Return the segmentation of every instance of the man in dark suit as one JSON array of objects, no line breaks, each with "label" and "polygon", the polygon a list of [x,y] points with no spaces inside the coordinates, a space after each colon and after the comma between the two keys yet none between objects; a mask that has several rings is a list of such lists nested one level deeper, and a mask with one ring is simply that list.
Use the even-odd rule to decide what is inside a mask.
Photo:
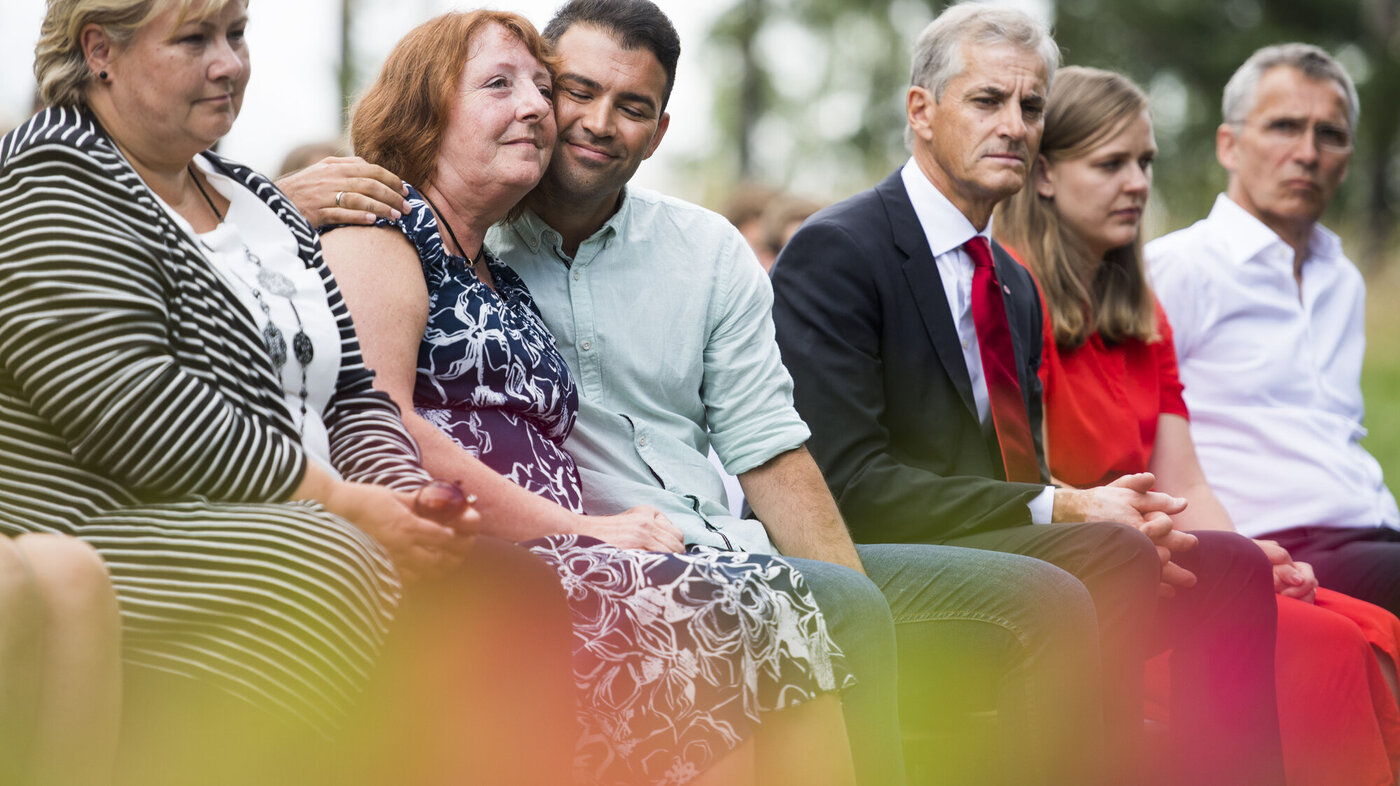
[{"label": "man in dark suit", "polygon": [[[1033,278],[988,238],[994,204],[1020,190],[1038,148],[1048,87],[1059,53],[1040,25],[1020,12],[970,4],[950,8],[923,32],[916,47],[907,102],[909,162],[879,185],[816,214],[794,236],[774,266],[774,316],[784,359],[795,380],[795,403],[814,433],[809,444],[857,541],[944,543],[1023,554],[1054,563],[1082,580],[1093,597],[1100,623],[1108,730],[1124,735],[1110,750],[1133,751],[1141,727],[1141,661],[1151,650],[1173,645],[1173,736],[1180,754],[1171,758],[1187,783],[1282,783],[1273,681],[1275,608],[1269,562],[1248,540],[1220,532],[1194,537],[1171,529],[1170,518],[1185,502],[1151,492],[1152,475],[1134,475],[1092,490],[1050,487],[1041,445],[1040,358],[1042,314]],[[1161,605],[1136,582],[1120,557],[1124,539],[1155,545],[1161,564]],[[1137,757],[1128,753],[1116,765],[1132,783],[1141,780],[1127,771]]]}]

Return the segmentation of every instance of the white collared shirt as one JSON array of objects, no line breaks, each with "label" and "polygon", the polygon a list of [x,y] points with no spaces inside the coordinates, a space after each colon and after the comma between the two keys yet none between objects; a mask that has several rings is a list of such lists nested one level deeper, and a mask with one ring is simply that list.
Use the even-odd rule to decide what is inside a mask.
[{"label": "white collared shirt", "polygon": [[1222,194],[1206,219],[1148,244],[1146,251],[1156,292],[1172,323],[1181,378],[1191,416],[1191,433],[1206,477],[1240,531],[1253,537],[1298,526],[1400,527],[1400,513],[1375,460],[1359,443],[1365,435],[1360,377],[1364,351],[1365,282],[1343,253],[1339,237],[1319,225],[1314,228],[1302,269],[1301,294],[1294,276],[1294,250],[1258,219]]},{"label": "white collared shirt", "polygon": [[[975,264],[962,245],[979,234],[991,240],[992,221],[979,232],[956,206],[934,186],[912,157],[901,170],[902,180],[935,261],[957,332],[968,372],[978,417],[985,424],[990,416],[989,396],[981,363],[980,350],[971,305],[971,290]],[[1034,523],[1051,523],[1053,508],[1053,487],[1047,487],[1046,491],[1028,503]]]}]

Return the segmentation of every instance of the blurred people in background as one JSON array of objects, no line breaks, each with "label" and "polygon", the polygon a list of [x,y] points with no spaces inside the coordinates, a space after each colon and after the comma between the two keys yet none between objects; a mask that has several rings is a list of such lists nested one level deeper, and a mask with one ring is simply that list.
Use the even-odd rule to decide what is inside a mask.
[{"label": "blurred people in background", "polygon": [[[823,207],[821,203],[795,195],[783,193],[770,202],[762,215],[764,240],[770,253],[776,257],[806,219]],[[771,263],[766,269],[771,272]]]},{"label": "blurred people in background", "polygon": [[820,203],[775,189],[755,184],[746,184],[739,187],[731,196],[722,213],[743,235],[765,272],[770,271],[776,256],[804,220],[822,207]]},{"label": "blurred people in background", "polygon": [[776,255],[768,249],[766,225],[763,218],[765,210],[780,193],[778,189],[756,183],[749,182],[738,185],[727,199],[721,212],[724,216],[742,235],[765,271],[769,270]]},{"label": "blurred people in background", "polygon": [[280,180],[309,166],[325,158],[346,156],[350,153],[349,145],[342,139],[332,139],[307,142],[296,146],[285,156],[278,170],[276,179]]}]

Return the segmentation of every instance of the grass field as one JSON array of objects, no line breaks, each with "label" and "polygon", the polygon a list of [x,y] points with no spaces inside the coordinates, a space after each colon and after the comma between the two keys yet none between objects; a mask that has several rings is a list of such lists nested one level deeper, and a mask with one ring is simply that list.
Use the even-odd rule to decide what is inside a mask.
[{"label": "grass field", "polygon": [[1368,280],[1367,319],[1367,348],[1362,383],[1366,406],[1366,423],[1369,433],[1363,444],[1381,463],[1386,479],[1392,490],[1400,490],[1400,271],[1391,266],[1388,270],[1370,275]]}]

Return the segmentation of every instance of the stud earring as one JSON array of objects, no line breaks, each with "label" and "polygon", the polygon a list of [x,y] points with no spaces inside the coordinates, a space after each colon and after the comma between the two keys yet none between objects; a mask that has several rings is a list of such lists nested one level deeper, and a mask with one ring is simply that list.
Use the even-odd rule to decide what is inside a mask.
[{"label": "stud earring", "polygon": [[108,78],[108,72],[104,70],[100,70],[98,74],[100,80],[105,82]]}]

